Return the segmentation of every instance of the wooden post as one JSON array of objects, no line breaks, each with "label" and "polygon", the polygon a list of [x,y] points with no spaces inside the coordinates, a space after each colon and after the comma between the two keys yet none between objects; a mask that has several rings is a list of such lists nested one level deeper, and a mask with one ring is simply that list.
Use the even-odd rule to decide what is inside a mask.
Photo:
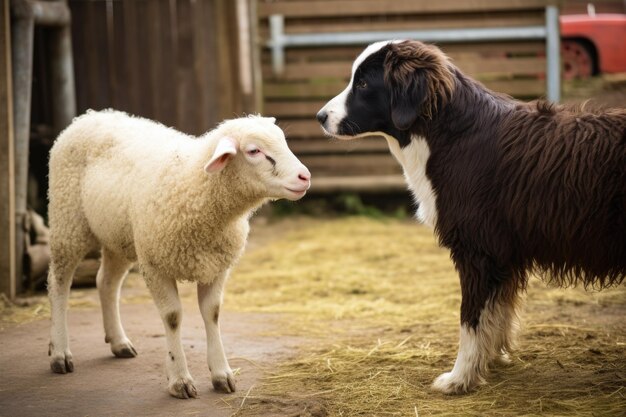
[{"label": "wooden post", "polygon": [[23,274],[23,263],[25,248],[26,219],[27,211],[28,163],[30,133],[30,121],[34,31],[35,25],[53,26],[56,33],[50,37],[52,58],[49,63],[53,86],[53,114],[56,133],[70,123],[75,113],[74,81],[73,72],[70,25],[70,11],[65,1],[11,0],[12,19],[10,27],[13,45],[12,52],[12,65],[14,133],[15,213],[15,260],[17,292],[21,290]]},{"label": "wooden post", "polygon": [[260,57],[256,40],[258,20],[256,9],[256,1],[244,0],[237,0],[236,5],[236,11],[237,19],[236,26],[238,37],[238,51],[239,83],[243,112],[248,113],[260,112],[261,108],[262,98],[260,92],[261,67],[260,62]]},{"label": "wooden post", "polygon": [[14,157],[15,163],[13,172],[15,176],[15,234],[16,278],[17,292],[21,291],[23,276],[23,266],[26,225],[28,170],[31,100],[33,51],[34,37],[34,18],[31,3],[26,1],[11,1],[12,8],[11,35],[13,44],[12,51],[12,66],[14,134]]},{"label": "wooden post", "polygon": [[250,38],[252,67],[253,91],[253,108],[252,112],[264,113],[263,107],[262,78],[261,50],[260,45],[258,25],[258,2],[255,0],[249,0]]},{"label": "wooden post", "polygon": [[16,294],[15,213],[15,199],[13,113],[12,86],[10,22],[9,2],[4,0],[0,6],[0,292],[12,299]]},{"label": "wooden post", "polygon": [[57,6],[68,15],[67,21],[63,22],[61,19],[51,22],[54,27],[49,36],[50,60],[51,89],[53,124],[55,135],[57,135],[70,124],[72,120],[76,115],[76,101],[73,58],[71,38],[71,34],[70,11],[67,5],[67,0],[61,0]]}]

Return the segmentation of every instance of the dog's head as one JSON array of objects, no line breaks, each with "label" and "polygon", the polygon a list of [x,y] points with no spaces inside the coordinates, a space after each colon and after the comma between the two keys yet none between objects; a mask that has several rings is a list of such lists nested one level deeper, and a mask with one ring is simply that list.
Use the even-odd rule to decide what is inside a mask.
[{"label": "dog's head", "polygon": [[438,48],[415,41],[385,41],[372,44],[365,49],[355,61],[352,68],[352,77],[346,89],[326,104],[317,114],[317,119],[326,133],[341,139],[350,139],[366,136],[383,134],[399,139],[408,136],[411,129],[421,121],[432,119],[436,112],[449,101],[454,85],[454,80],[448,59]]}]

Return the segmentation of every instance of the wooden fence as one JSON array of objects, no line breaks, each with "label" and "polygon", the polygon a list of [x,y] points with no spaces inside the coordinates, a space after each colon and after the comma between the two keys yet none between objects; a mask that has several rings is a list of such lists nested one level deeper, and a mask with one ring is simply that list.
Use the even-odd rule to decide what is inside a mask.
[{"label": "wooden fence", "polygon": [[[291,146],[313,173],[314,190],[322,191],[351,190],[390,190],[404,187],[398,164],[389,157],[385,140],[374,138],[351,142],[331,141],[323,136],[314,116],[327,100],[344,89],[349,78],[351,63],[365,46],[349,46],[315,47],[286,48],[284,72],[279,76],[274,74],[271,65],[271,50],[263,47],[261,57],[263,81],[264,113],[276,116],[288,134]],[[259,0],[259,34],[262,43],[269,39],[269,15],[282,14],[285,19],[285,33],[292,34],[471,28],[508,28],[545,25],[545,5],[552,3],[546,0],[487,0],[479,1],[457,0],[307,0]],[[519,97],[530,98],[545,95],[546,78],[545,41],[493,42],[445,44],[440,46],[463,71],[480,80],[490,88]]]}]

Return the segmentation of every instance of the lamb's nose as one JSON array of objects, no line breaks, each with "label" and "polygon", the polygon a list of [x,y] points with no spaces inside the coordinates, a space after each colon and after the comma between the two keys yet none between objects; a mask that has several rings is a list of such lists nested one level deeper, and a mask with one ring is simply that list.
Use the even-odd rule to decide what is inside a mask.
[{"label": "lamb's nose", "polygon": [[328,117],[328,113],[326,111],[322,110],[318,112],[316,117],[318,121],[321,125],[324,125]]},{"label": "lamb's nose", "polygon": [[310,184],[311,174],[309,170],[305,167],[303,167],[298,174],[298,179],[302,181]]}]

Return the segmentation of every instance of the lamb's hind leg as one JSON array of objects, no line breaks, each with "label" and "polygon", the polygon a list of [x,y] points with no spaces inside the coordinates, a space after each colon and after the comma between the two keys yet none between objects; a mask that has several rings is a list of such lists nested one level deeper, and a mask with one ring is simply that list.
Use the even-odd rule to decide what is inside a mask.
[{"label": "lamb's hind leg", "polygon": [[193,379],[188,370],[185,356],[181,340],[180,330],[182,318],[182,309],[175,280],[169,278],[153,276],[145,276],[146,282],[162,319],[164,325],[167,345],[168,350],[166,358],[166,368],[168,380],[168,390],[171,395],[181,399],[195,398],[197,394]]},{"label": "lamb's hind leg", "polygon": [[219,326],[219,315],[223,297],[223,287],[228,273],[224,273],[223,275],[217,278],[210,284],[198,284],[197,288],[198,292],[198,300],[201,313],[204,320],[207,340],[207,360],[212,379],[212,383],[215,390],[228,393],[235,392],[236,388],[234,376],[232,371],[225,356]]},{"label": "lamb's hind leg", "polygon": [[67,311],[70,288],[72,283],[73,275],[78,264],[82,259],[85,253],[78,251],[64,251],[63,255],[56,253],[53,246],[52,253],[52,258],[49,271],[48,280],[48,292],[51,308],[51,323],[50,340],[48,353],[50,357],[50,365],[53,372],[64,374],[68,372],[73,372],[74,368],[72,357],[69,347],[69,343],[67,321]]},{"label": "lamb's hind leg", "polygon": [[115,357],[128,358],[136,357],[137,353],[131,342],[127,337],[121,323],[119,311],[119,301],[121,286],[126,276],[131,263],[121,256],[103,248],[101,260],[101,265],[96,278],[101,303],[105,336],[105,342],[110,343],[111,349]]}]

